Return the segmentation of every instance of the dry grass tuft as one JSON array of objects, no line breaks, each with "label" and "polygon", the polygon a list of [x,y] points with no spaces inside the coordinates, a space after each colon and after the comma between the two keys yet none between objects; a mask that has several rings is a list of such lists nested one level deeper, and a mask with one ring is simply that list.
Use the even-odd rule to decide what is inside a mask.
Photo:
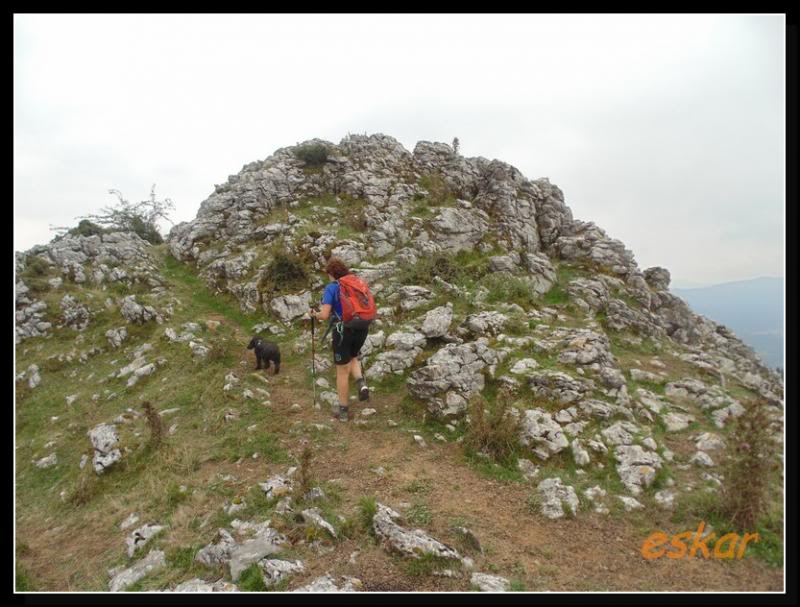
[{"label": "dry grass tuft", "polygon": [[149,401],[143,402],[143,408],[147,423],[150,430],[150,438],[149,447],[156,448],[161,444],[164,431],[161,416],[154,410]]}]

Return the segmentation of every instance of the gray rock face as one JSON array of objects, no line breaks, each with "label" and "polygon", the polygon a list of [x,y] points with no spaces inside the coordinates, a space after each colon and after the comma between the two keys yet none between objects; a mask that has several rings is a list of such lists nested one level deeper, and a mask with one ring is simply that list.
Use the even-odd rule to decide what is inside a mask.
[{"label": "gray rock face", "polygon": [[252,539],[245,542],[234,546],[230,549],[230,559],[229,564],[232,581],[237,581],[244,570],[248,568],[251,564],[259,561],[266,556],[274,554],[280,551],[287,542],[287,538],[272,528],[268,528]]},{"label": "gray rock face", "polygon": [[122,342],[126,340],[128,335],[126,327],[122,327],[115,329],[111,329],[106,332],[105,335],[109,343],[112,348],[118,348],[121,346]]},{"label": "gray rock face", "polygon": [[60,303],[63,313],[63,321],[64,325],[78,331],[83,331],[88,325],[91,320],[92,315],[86,307],[78,302],[71,295],[67,294],[62,299]]},{"label": "gray rock face", "polygon": [[326,531],[334,538],[338,537],[334,528],[330,523],[323,518],[319,509],[320,508],[313,508],[301,511],[301,515],[306,522],[310,524]]},{"label": "gray rock face", "polygon": [[298,560],[293,561],[274,559],[263,559],[258,563],[263,573],[263,579],[266,586],[270,587],[295,574],[304,572],[305,568],[302,562]]},{"label": "gray rock face", "polygon": [[198,578],[183,582],[176,586],[172,592],[196,593],[215,592],[237,592],[238,588],[234,585],[221,579],[213,583],[209,583]]},{"label": "gray rock face", "polygon": [[166,528],[165,526],[146,524],[133,531],[131,535],[125,540],[128,556],[132,557],[137,550],[147,544],[151,538],[158,534]]},{"label": "gray rock face", "polygon": [[326,575],[315,579],[310,583],[292,591],[295,592],[313,592],[317,593],[324,592],[353,592],[358,590],[362,585],[361,581],[356,578],[347,577],[343,577],[343,582],[338,587],[331,575],[327,574]]},{"label": "gray rock face", "polygon": [[202,563],[207,566],[212,567],[226,563],[230,560],[230,554],[232,549],[237,545],[235,540],[226,529],[219,529],[215,541],[208,544],[198,552],[195,558],[198,562]]},{"label": "gray rock face", "polygon": [[44,315],[47,309],[45,301],[39,300],[32,302],[26,297],[19,298],[20,288],[27,292],[27,288],[22,281],[17,281],[17,295],[15,319],[16,324],[15,331],[16,331],[15,342],[18,344],[24,340],[34,337],[46,336],[53,325],[46,320]]},{"label": "gray rock face", "polygon": [[498,363],[502,356],[499,352],[489,348],[485,337],[465,344],[448,344],[427,360],[426,365],[413,372],[407,381],[408,390],[415,397],[425,401],[432,414],[440,416],[459,416],[465,412],[469,398],[484,388],[484,378],[482,372],[487,366]]},{"label": "gray rock face", "polygon": [[48,456],[35,461],[36,468],[44,469],[49,468],[57,464],[57,457],[55,453],[53,453]]},{"label": "gray rock face", "polygon": [[159,550],[153,550],[144,558],[139,561],[131,567],[115,575],[109,583],[109,590],[112,592],[118,592],[123,591],[149,574],[166,566],[166,561],[164,552]]},{"label": "gray rock face", "polygon": [[577,512],[579,501],[573,487],[569,485],[565,485],[561,479],[557,477],[551,477],[540,482],[537,488],[540,496],[541,510],[542,514],[548,518],[552,519],[561,518],[565,515],[564,506],[575,516]]},{"label": "gray rock face", "polygon": [[464,321],[463,326],[469,333],[477,336],[496,335],[501,332],[508,319],[506,315],[496,311],[485,311],[468,316]]},{"label": "gray rock face", "polygon": [[481,592],[507,592],[510,588],[510,582],[505,578],[488,574],[474,572],[470,579],[470,583],[474,586],[478,587]]},{"label": "gray rock face", "polygon": [[576,402],[591,392],[594,384],[590,380],[575,378],[563,372],[551,371],[541,371],[530,374],[528,379],[529,385],[536,396],[556,401],[561,404]]},{"label": "gray rock face", "polygon": [[654,289],[660,291],[666,291],[668,290],[671,278],[669,271],[667,269],[660,267],[653,267],[646,269],[643,273],[644,277],[648,285]]},{"label": "gray rock face", "polygon": [[89,431],[88,435],[94,447],[93,468],[98,475],[103,473],[110,466],[121,459],[121,453],[119,449],[114,448],[119,441],[115,426],[111,424],[100,424]]},{"label": "gray rock face", "polygon": [[614,451],[614,457],[618,461],[617,470],[622,482],[629,491],[635,495],[639,494],[642,488],[649,486],[655,478],[657,471],[662,466],[662,459],[657,453],[644,450],[640,445],[619,445]]},{"label": "gray rock face", "polygon": [[386,347],[409,351],[417,349],[426,344],[426,337],[422,333],[398,331],[392,334],[387,338],[385,343]]},{"label": "gray rock face", "polygon": [[542,295],[548,291],[557,281],[557,275],[555,269],[547,256],[540,253],[526,252],[521,255],[521,263],[528,273],[528,281],[533,292],[538,295]]},{"label": "gray rock face", "polygon": [[28,368],[26,372],[27,374],[29,387],[32,389],[36,388],[41,382],[41,377],[39,373],[39,368],[36,364],[31,364]]},{"label": "gray rock face", "polygon": [[411,285],[409,286],[401,286],[398,292],[398,296],[401,308],[406,311],[418,308],[426,304],[434,295],[430,290],[419,286]]},{"label": "gray rock face", "polygon": [[585,310],[594,310],[596,311],[605,310],[609,299],[609,292],[607,287],[603,281],[584,278],[577,278],[567,285],[566,290],[570,295],[575,304],[579,307]]},{"label": "gray rock face", "polygon": [[570,235],[563,235],[557,238],[553,246],[557,254],[561,259],[573,261],[588,261],[615,274],[624,276],[636,270],[633,253],[626,248],[622,242],[609,238],[605,231],[601,229],[591,222],[573,221]]},{"label": "gray rock face", "polygon": [[566,346],[558,357],[559,361],[565,364],[582,365],[590,365],[596,363],[606,366],[612,366],[615,362],[610,352],[608,340],[606,336],[592,331],[579,329],[573,333],[572,337],[564,344]]},{"label": "gray rock face", "polygon": [[267,499],[278,497],[291,493],[292,489],[292,482],[288,473],[286,476],[278,475],[274,476],[264,483],[259,483],[259,485],[265,493]]},{"label": "gray rock face", "polygon": [[298,295],[288,295],[275,298],[270,302],[270,309],[283,322],[287,324],[307,313],[310,307],[311,296],[310,292],[305,292]]},{"label": "gray rock face", "polygon": [[520,441],[523,445],[530,446],[535,454],[543,460],[548,459],[551,455],[559,452],[569,446],[569,442],[564,433],[561,426],[553,419],[551,414],[540,409],[531,409],[525,411],[521,419],[520,430]]},{"label": "gray rock face", "polygon": [[488,216],[482,211],[478,210],[454,208],[443,208],[430,224],[430,228],[434,239],[444,250],[454,252],[464,249],[471,249],[481,240],[488,230]]},{"label": "gray rock face", "polygon": [[630,331],[647,336],[663,337],[665,333],[664,329],[660,325],[657,317],[649,312],[644,312],[631,308],[621,300],[613,298],[609,300],[605,310],[606,314],[605,325],[613,331]]},{"label": "gray rock face", "polygon": [[445,305],[434,309],[427,312],[422,322],[421,331],[427,338],[431,338],[442,337],[446,335],[453,320],[453,311],[452,302]]},{"label": "gray rock face", "polygon": [[404,528],[395,522],[401,518],[398,513],[382,504],[378,503],[376,513],[373,518],[373,529],[377,537],[386,548],[396,551],[405,556],[419,558],[424,554],[430,555],[441,558],[458,560],[462,559],[457,551],[432,538],[420,529],[410,530]]},{"label": "gray rock face", "polygon": [[121,314],[129,323],[142,324],[154,320],[160,324],[163,320],[152,306],[142,305],[137,302],[135,295],[130,295],[123,298],[120,310]]}]

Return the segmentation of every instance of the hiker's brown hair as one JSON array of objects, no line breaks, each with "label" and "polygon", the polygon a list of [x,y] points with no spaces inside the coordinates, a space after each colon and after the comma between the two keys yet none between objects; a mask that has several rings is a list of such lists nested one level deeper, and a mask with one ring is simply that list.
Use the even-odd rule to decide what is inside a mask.
[{"label": "hiker's brown hair", "polygon": [[346,265],[340,258],[333,257],[328,260],[324,271],[332,276],[337,280],[351,272]]}]

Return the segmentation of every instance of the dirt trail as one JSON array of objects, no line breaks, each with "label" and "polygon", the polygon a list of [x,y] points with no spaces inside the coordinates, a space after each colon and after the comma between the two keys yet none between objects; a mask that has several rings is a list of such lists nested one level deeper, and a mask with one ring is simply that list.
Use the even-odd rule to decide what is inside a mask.
[{"label": "dirt trail", "polygon": [[[431,518],[422,526],[434,537],[473,557],[477,571],[492,572],[523,583],[526,590],[545,591],[644,591],[782,590],[782,573],[751,557],[741,561],[644,559],[639,552],[643,540],[653,531],[680,532],[663,512],[617,517],[582,511],[577,518],[550,521],[529,510],[526,499],[535,491],[535,483],[504,482],[482,475],[465,461],[460,444],[429,441],[427,448],[416,445],[407,429],[388,427],[388,419],[410,422],[400,407],[401,395],[374,393],[371,402],[354,405],[355,419],[366,405],[379,411],[363,425],[333,421],[325,403],[315,410],[308,368],[310,353],[285,360],[279,375],[265,374],[275,421],[263,429],[276,435],[291,453],[298,456],[305,433],[296,429],[322,423],[331,429],[317,435],[312,470],[314,480],[339,485],[341,500],[336,511],[346,516],[357,516],[359,499],[371,496],[403,513],[405,504],[425,507]],[[101,520],[70,512],[58,527],[56,521],[36,518],[42,513],[18,513],[17,532],[29,546],[24,562],[42,590],[86,590],[87,580],[95,591],[105,589],[107,563],[118,560],[122,547],[119,531],[109,535],[109,521],[131,510],[126,496],[109,500],[114,509]],[[357,576],[364,584],[364,590],[468,590],[468,578],[448,578],[410,573],[404,560],[389,555],[366,535],[334,543],[332,552],[306,560],[307,571],[292,581],[292,588],[325,573]],[[271,474],[284,472],[287,466],[247,458],[237,464],[227,461],[207,461],[184,479],[193,486],[206,487],[222,474],[234,474],[243,492]],[[244,348],[250,337],[222,315],[208,314],[202,318],[216,320],[233,329],[242,351],[233,370],[245,380],[254,367],[252,353]],[[462,546],[452,528],[456,524],[468,526],[480,540],[484,553],[471,552]],[[208,497],[182,506],[175,519],[181,521],[208,510]],[[191,544],[189,531],[177,528],[173,540]],[[333,368],[319,374],[335,385]],[[330,348],[317,344],[317,353],[327,357]],[[212,526],[202,529],[202,537],[213,535]],[[289,409],[296,402],[302,406],[300,412]],[[382,477],[373,470],[378,467],[386,469]]]}]

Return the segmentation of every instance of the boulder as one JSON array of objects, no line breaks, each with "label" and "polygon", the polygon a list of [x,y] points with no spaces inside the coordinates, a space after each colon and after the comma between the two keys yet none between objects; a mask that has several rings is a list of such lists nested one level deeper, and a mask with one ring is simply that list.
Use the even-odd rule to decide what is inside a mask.
[{"label": "boulder", "polygon": [[544,516],[551,519],[561,518],[565,515],[564,504],[574,517],[577,513],[579,501],[573,487],[569,485],[565,485],[561,479],[557,477],[552,477],[541,481],[537,487],[540,497],[540,501],[541,511]]},{"label": "boulder", "polygon": [[385,548],[398,552],[402,555],[417,559],[425,555],[446,559],[460,560],[462,558],[457,551],[432,538],[420,529],[409,530],[399,525],[396,521],[401,518],[398,513],[379,502],[373,519],[372,526],[376,536]]}]

